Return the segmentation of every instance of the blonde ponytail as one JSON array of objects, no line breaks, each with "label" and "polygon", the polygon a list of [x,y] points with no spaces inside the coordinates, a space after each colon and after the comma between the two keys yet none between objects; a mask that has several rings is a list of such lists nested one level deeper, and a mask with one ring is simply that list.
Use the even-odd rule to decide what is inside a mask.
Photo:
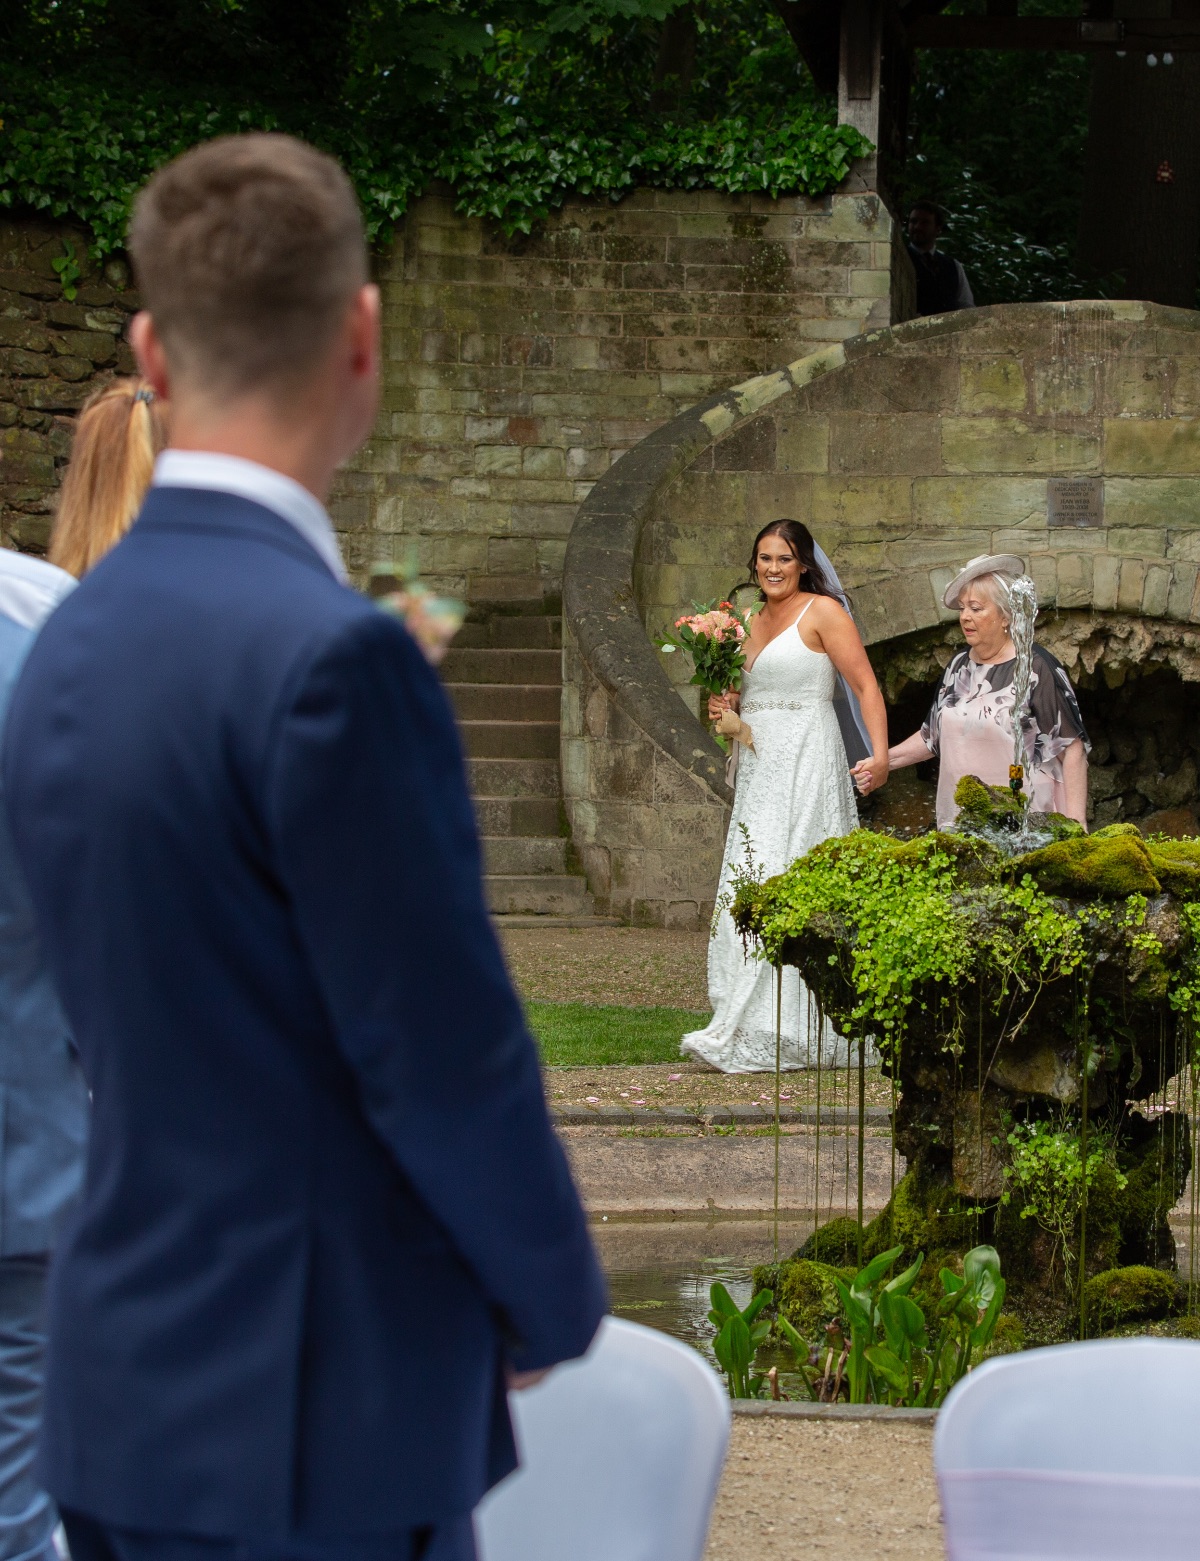
[{"label": "blonde ponytail", "polygon": [[51,562],[80,578],[127,533],[141,507],[152,476],[155,458],[166,442],[165,416],[149,385],[135,378],[115,381],[92,396],[84,406],[76,426],[69,463],[62,487],[48,555]]}]

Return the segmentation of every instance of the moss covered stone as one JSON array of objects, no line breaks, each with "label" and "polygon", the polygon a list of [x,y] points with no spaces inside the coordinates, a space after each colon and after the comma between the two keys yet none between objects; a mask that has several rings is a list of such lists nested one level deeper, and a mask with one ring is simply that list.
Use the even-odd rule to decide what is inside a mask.
[{"label": "moss covered stone", "polygon": [[841,1314],[841,1305],[835,1279],[839,1278],[848,1283],[855,1271],[853,1267],[842,1267],[798,1257],[759,1267],[753,1271],[754,1294],[769,1288],[774,1294],[773,1313],[784,1317],[810,1343],[821,1343],[828,1324]]},{"label": "moss covered stone", "polygon": [[1200,899],[1200,841],[1193,839],[1153,839],[1146,842],[1153,870],[1165,890],[1181,899]]},{"label": "moss covered stone", "polygon": [[1061,840],[1018,858],[1014,865],[1019,870],[1029,874],[1043,891],[1049,894],[1072,896],[1094,895],[1117,899],[1134,894],[1155,895],[1161,892],[1161,884],[1154,871],[1149,850],[1140,836],[1124,834],[1103,838],[1098,834]]},{"label": "moss covered stone", "polygon": [[836,1266],[851,1266],[856,1264],[859,1247],[860,1228],[857,1220],[851,1217],[840,1216],[818,1227],[809,1237],[793,1256],[797,1258],[809,1259]]},{"label": "moss covered stone", "polygon": [[1087,1280],[1084,1286],[1084,1304],[1090,1333],[1098,1333],[1132,1322],[1164,1318],[1181,1309],[1186,1299],[1186,1292],[1174,1275],[1148,1266],[1136,1265],[1106,1270]]}]

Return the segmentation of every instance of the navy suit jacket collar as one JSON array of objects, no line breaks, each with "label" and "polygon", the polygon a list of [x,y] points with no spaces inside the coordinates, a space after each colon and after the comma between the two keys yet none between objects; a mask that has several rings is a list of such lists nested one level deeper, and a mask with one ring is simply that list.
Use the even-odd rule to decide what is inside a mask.
[{"label": "navy suit jacket collar", "polygon": [[339,584],[326,563],[290,522],[269,508],[243,497],[218,491],[163,486],[151,488],[135,524],[134,532],[185,531],[193,535],[206,533],[215,539],[239,537],[277,548],[318,570],[321,574]]}]

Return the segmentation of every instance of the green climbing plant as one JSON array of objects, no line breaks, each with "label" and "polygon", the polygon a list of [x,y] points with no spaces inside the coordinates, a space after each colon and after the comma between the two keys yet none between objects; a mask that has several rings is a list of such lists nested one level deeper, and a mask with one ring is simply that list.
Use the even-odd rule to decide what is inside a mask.
[{"label": "green climbing plant", "polygon": [[1128,1179],[1116,1168],[1115,1135],[1097,1124],[1089,1133],[1086,1169],[1078,1126],[1063,1116],[1053,1121],[1035,1121],[1013,1125],[1007,1136],[1010,1159],[1004,1171],[1006,1186],[1000,1200],[1005,1205],[1017,1200],[1021,1219],[1033,1219],[1054,1241],[1054,1255],[1062,1262],[1065,1287],[1070,1288],[1076,1236],[1086,1188],[1092,1188],[1103,1167],[1109,1167],[1116,1190],[1124,1190]]}]

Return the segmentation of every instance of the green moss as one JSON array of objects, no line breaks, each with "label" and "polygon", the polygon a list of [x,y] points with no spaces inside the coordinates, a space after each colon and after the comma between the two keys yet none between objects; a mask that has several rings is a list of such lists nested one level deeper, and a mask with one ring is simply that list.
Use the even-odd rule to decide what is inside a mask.
[{"label": "green moss", "polygon": [[848,1283],[855,1271],[854,1266],[842,1267],[797,1257],[776,1264],[757,1266],[753,1272],[753,1294],[767,1288],[773,1292],[774,1301],[769,1310],[774,1316],[782,1315],[808,1342],[819,1343],[823,1340],[826,1327],[841,1311],[840,1299],[834,1280],[839,1278]]},{"label": "green moss", "polygon": [[989,786],[973,775],[964,775],[955,788],[954,799],[958,812],[957,827],[982,829],[1019,823],[1024,811],[1022,804],[1009,789],[997,786]]},{"label": "green moss", "polygon": [[915,1167],[897,1183],[888,1205],[868,1226],[864,1234],[864,1261],[895,1246],[903,1248],[900,1264],[912,1262],[920,1251],[927,1254],[921,1284],[951,1257],[966,1251],[976,1244],[977,1218],[974,1205],[943,1182],[924,1178]]},{"label": "green moss", "polygon": [[1020,1317],[1012,1313],[1002,1313],[998,1319],[992,1339],[984,1353],[983,1359],[1021,1351],[1026,1347],[1026,1335],[1024,1325]]},{"label": "green moss", "polygon": [[856,1266],[860,1229],[857,1220],[851,1217],[839,1216],[816,1229],[793,1256],[838,1266]]},{"label": "green moss", "polygon": [[1055,895],[1099,895],[1109,898],[1122,898],[1132,894],[1154,895],[1161,892],[1161,885],[1154,872],[1148,849],[1139,836],[1128,834],[1105,836],[1098,834],[1059,841],[1015,859],[1015,871],[1029,873],[1043,892]]},{"label": "green moss", "polygon": [[1186,1116],[1169,1112],[1152,1120],[1129,1112],[1117,1151],[1117,1164],[1127,1183],[1116,1202],[1116,1214],[1119,1225],[1119,1249],[1112,1254],[1110,1266],[1174,1261],[1175,1245],[1168,1221],[1169,1212],[1182,1195],[1191,1159],[1190,1134]]},{"label": "green moss", "polygon": [[1106,1270],[1085,1282],[1083,1299],[1089,1332],[1100,1332],[1132,1322],[1163,1318],[1180,1309],[1184,1298],[1183,1288],[1175,1276],[1159,1269],[1139,1265]]},{"label": "green moss", "polygon": [[1147,841],[1147,847],[1153,869],[1165,890],[1183,899],[1200,898],[1200,839],[1164,839]]}]

